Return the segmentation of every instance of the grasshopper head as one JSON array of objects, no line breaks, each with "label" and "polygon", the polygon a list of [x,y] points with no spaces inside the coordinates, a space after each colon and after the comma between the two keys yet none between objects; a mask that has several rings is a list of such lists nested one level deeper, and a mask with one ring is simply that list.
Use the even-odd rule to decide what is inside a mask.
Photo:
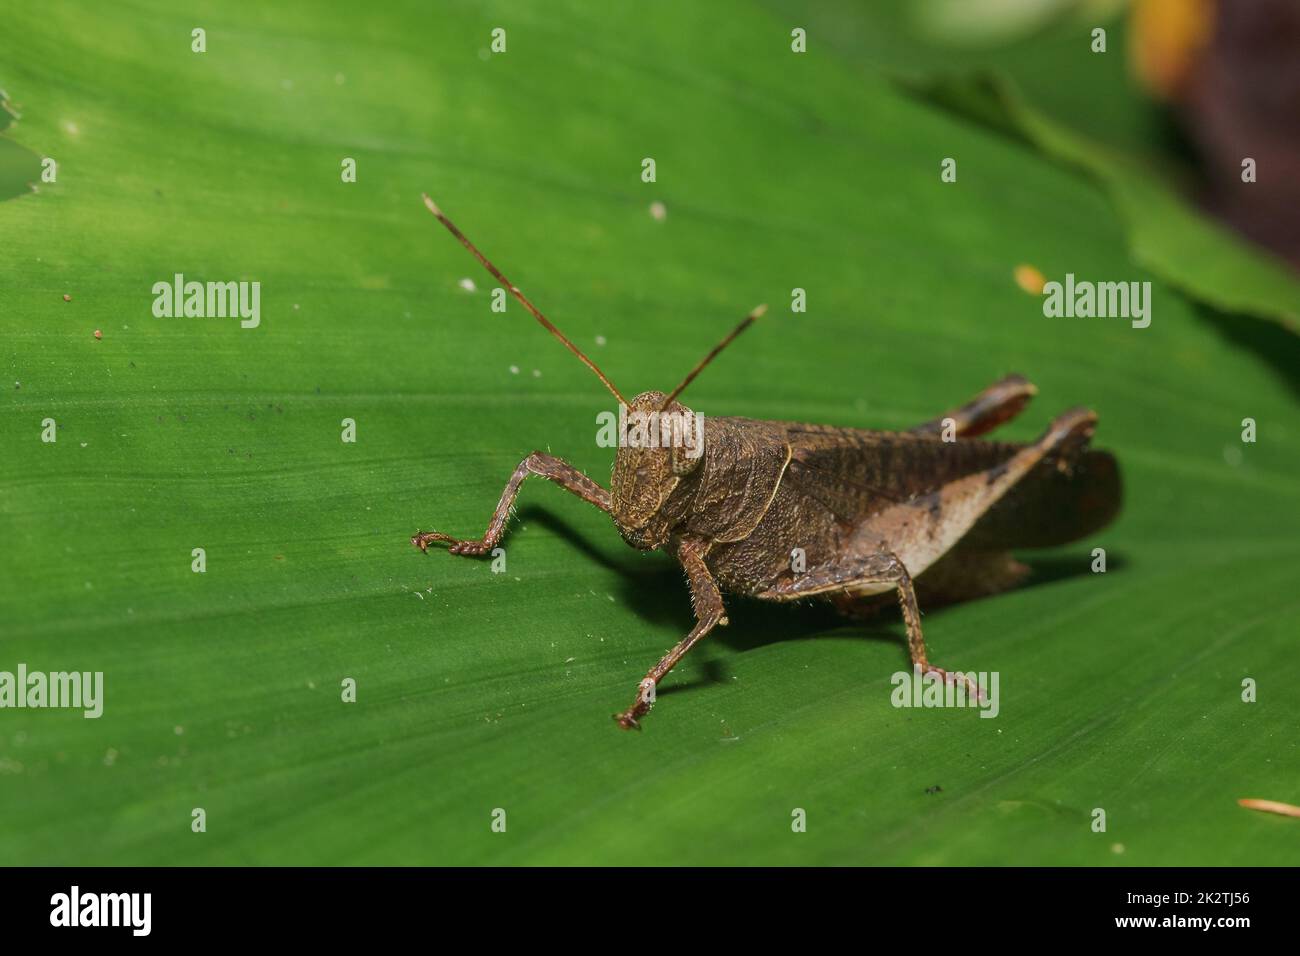
[{"label": "grasshopper head", "polygon": [[627,543],[647,551],[666,544],[674,524],[684,516],[688,495],[669,501],[678,484],[698,467],[704,452],[704,419],[674,400],[732,340],[766,312],[765,304],[754,309],[696,365],[670,393],[655,391],[640,393],[630,404],[604,373],[492,264],[427,195],[422,196],[426,207],[485,268],[546,329],[588,367],[619,402],[620,416],[619,446],[612,477],[613,519]]},{"label": "grasshopper head", "polygon": [[704,452],[703,418],[675,400],[664,406],[667,395],[659,390],[638,394],[628,406],[620,407],[619,442],[612,475],[613,517],[624,539],[634,547],[650,550],[664,545],[673,523],[664,506],[682,479],[698,467]]}]

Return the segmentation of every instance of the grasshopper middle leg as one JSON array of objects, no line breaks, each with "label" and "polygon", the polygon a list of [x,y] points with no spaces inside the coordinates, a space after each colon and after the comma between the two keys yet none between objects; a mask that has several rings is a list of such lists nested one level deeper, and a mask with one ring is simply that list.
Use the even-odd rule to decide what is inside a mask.
[{"label": "grasshopper middle leg", "polygon": [[640,729],[639,719],[648,713],[653,704],[658,683],[692,648],[716,626],[728,624],[721,593],[704,560],[708,547],[688,541],[677,546],[677,557],[687,575],[697,622],[694,628],[650,670],[638,686],[636,699],[629,709],[613,717],[623,729]]},{"label": "grasshopper middle leg", "polygon": [[483,537],[477,540],[462,540],[436,531],[418,532],[411,538],[412,544],[426,552],[429,544],[435,542],[447,543],[451,554],[476,556],[488,553],[498,544],[508,522],[513,503],[524,480],[532,473],[552,481],[607,513],[612,510],[611,497],[608,491],[561,459],[536,450],[520,463],[509,479]]}]

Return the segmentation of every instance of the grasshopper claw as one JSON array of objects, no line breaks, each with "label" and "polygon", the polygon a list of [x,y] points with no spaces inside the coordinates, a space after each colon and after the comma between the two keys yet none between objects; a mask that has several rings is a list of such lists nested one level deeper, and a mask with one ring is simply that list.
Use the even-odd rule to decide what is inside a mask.
[{"label": "grasshopper claw", "polygon": [[634,707],[621,714],[616,714],[612,715],[614,719],[623,730],[630,730],[634,729],[638,731],[643,729],[633,713]]},{"label": "grasshopper claw", "polygon": [[410,539],[412,544],[423,552],[427,553],[429,544],[433,542],[444,542],[449,544],[453,553],[458,553],[454,549],[461,544],[459,540],[438,532],[418,532]]},{"label": "grasshopper claw", "polygon": [[656,684],[651,678],[645,678],[638,687],[637,699],[634,704],[621,714],[614,714],[614,718],[621,728],[627,730],[631,729],[642,730],[639,719],[649,713],[654,703]]},{"label": "grasshopper claw", "polygon": [[925,673],[935,673],[941,676],[945,684],[954,684],[959,677],[967,687],[970,698],[979,703],[986,703],[986,697],[975,682],[974,682],[965,673],[952,674],[941,668],[928,666]]}]

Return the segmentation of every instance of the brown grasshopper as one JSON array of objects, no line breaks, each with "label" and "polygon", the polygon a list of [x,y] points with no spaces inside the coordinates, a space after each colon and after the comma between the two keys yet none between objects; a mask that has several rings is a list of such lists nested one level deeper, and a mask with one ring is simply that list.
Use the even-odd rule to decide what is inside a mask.
[{"label": "brown grasshopper", "polygon": [[[697,624],[640,682],[633,705],[614,717],[623,729],[637,728],[653,704],[658,683],[715,626],[728,624],[721,592],[772,601],[829,600],[849,616],[864,616],[878,604],[877,596],[897,591],[914,668],[955,679],[927,661],[916,590],[939,603],[993,594],[1019,583],[1030,570],[1011,557],[1011,548],[1061,545],[1103,528],[1118,511],[1121,496],[1118,466],[1110,453],[1086,450],[1098,417],[1078,407],[1062,413],[1031,445],[971,440],[1012,419],[1038,390],[1020,375],[1000,380],[963,406],[902,433],[731,417],[709,418],[703,427],[703,447],[690,455],[681,446],[655,447],[619,440],[609,491],[559,458],[535,450],[514,469],[482,539],[461,540],[439,532],[418,532],[411,542],[425,552],[431,542],[447,543],[451,554],[478,556],[490,552],[501,539],[521,484],[531,473],[550,480],[611,515],[623,539],[637,550],[663,549],[679,561],[688,579]],[[571,342],[475,247],[426,195],[423,199],[431,212],[540,323],[586,364],[629,413],[667,412],[694,417],[676,398],[720,351],[762,314],[763,306],[753,311],[669,393],[648,390],[628,402],[596,365]],[[968,676],[955,674],[978,695]]]}]

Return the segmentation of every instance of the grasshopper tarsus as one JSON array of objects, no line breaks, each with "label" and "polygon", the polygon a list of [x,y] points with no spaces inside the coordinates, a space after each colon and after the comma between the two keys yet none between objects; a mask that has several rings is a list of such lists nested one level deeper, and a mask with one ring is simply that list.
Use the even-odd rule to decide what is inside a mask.
[{"label": "grasshopper tarsus", "polygon": [[[638,731],[642,729],[640,719],[649,713],[654,703],[658,679],[672,666],[664,667],[664,663],[669,659],[666,657],[638,686],[637,698],[633,705],[621,713],[613,715],[614,719],[622,729],[629,730],[634,729]],[[657,668],[664,668],[661,674],[656,675]]]},{"label": "grasshopper tarsus", "polygon": [[462,553],[455,550],[465,542],[448,535],[437,532],[417,532],[410,540],[413,545],[426,554],[430,544],[435,542],[448,544],[449,553]]},{"label": "grasshopper tarsus", "polygon": [[928,665],[921,670],[923,674],[935,673],[947,684],[955,684],[959,678],[965,685],[972,700],[982,703],[986,700],[985,695],[967,673],[959,673],[955,674],[938,667]]},{"label": "grasshopper tarsus", "polygon": [[412,543],[423,552],[427,554],[429,543],[438,542],[448,544],[447,553],[451,555],[477,557],[488,553],[492,547],[489,543],[481,540],[466,540],[456,539],[450,536],[436,532],[421,532],[412,537]]},{"label": "grasshopper tarsus", "polygon": [[612,717],[622,730],[635,730],[639,732],[643,729],[638,719],[633,713],[631,709],[622,713],[612,715]]},{"label": "grasshopper tarsus", "polygon": [[448,553],[452,555],[477,557],[486,554],[491,550],[491,546],[487,543],[482,541],[475,541],[463,540],[449,546]]}]

